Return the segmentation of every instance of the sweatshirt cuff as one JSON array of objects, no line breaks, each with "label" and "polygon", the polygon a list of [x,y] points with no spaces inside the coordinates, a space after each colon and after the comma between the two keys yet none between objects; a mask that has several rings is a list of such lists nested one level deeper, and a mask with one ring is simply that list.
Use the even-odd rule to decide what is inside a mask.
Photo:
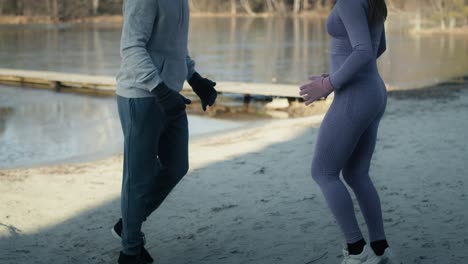
[{"label": "sweatshirt cuff", "polygon": [[191,79],[196,72],[195,69],[189,69],[187,75],[187,79],[186,79],[187,81]]},{"label": "sweatshirt cuff", "polygon": [[331,85],[335,91],[336,91],[340,90],[341,86],[339,86],[339,85],[335,80],[335,76],[334,74],[330,74],[329,79]]},{"label": "sweatshirt cuff", "polygon": [[158,86],[160,86],[163,82],[160,77],[159,77],[152,79],[150,84],[148,84],[149,90],[152,93],[154,93]]},{"label": "sweatshirt cuff", "polygon": [[156,70],[154,74],[153,72],[153,76],[149,76],[143,79],[141,79],[138,81],[136,82],[144,86],[150,92],[155,89],[158,85],[162,83],[163,81],[157,72]]}]

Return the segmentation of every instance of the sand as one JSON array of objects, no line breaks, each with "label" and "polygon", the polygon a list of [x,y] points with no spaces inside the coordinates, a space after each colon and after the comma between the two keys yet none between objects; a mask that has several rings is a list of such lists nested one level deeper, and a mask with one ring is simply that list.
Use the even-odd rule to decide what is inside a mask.
[{"label": "sand", "polygon": [[[148,249],[161,264],[207,263],[258,264],[282,263],[289,264],[324,263],[339,263],[343,239],[331,215],[317,186],[310,177],[310,163],[321,116],[272,121],[238,131],[195,138],[190,143],[191,170],[163,205],[144,225]],[[382,122],[371,174],[381,196],[387,234],[391,245],[407,263],[424,263],[455,264],[468,263],[468,164],[468,89],[462,89],[458,86],[446,85],[423,91],[393,93],[389,99],[387,112]],[[119,198],[122,157],[118,156],[95,162],[26,169],[0,170],[0,263],[115,263],[121,244],[110,235],[109,230],[119,216]]]}]

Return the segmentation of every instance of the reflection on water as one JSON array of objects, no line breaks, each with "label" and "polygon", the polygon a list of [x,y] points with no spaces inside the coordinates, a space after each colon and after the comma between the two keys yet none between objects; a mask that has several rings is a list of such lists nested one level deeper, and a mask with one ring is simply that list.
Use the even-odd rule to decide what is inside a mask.
[{"label": "reflection on water", "polygon": [[11,107],[2,107],[0,104],[0,136],[4,133],[8,119],[12,114],[14,109]]},{"label": "reflection on water", "polygon": [[[190,47],[192,55],[196,60],[200,71],[218,80],[290,83],[300,83],[311,73],[319,73],[326,72],[328,68],[328,39],[323,21],[319,20],[299,18],[192,18],[190,37]],[[1,26],[0,31],[0,67],[71,72],[108,75],[115,75],[119,66],[119,50],[120,28],[114,27],[70,26],[55,27],[49,26]],[[467,74],[468,68],[468,38],[464,36],[411,36],[399,33],[393,33],[389,26],[388,43],[388,51],[380,62],[382,75],[389,84],[404,88],[409,88]]]},{"label": "reflection on water", "polygon": [[2,114],[0,118],[3,131],[0,135],[0,168],[40,164],[47,162],[51,162],[67,160],[85,155],[96,157],[102,155],[116,152],[120,149],[121,139],[121,132],[116,113],[114,99],[108,99],[84,97],[68,94],[56,94],[50,91],[32,90],[17,88],[8,88],[0,86],[0,109],[14,109]]},{"label": "reflection on water", "polygon": [[[122,133],[114,98],[98,98],[68,94],[57,93],[49,91],[17,88],[11,88],[0,86],[0,168],[27,166],[71,160],[92,160],[99,157],[103,157],[120,152],[122,148]],[[240,127],[244,124],[225,121],[211,120],[199,117],[189,117],[191,135],[197,135]]]}]

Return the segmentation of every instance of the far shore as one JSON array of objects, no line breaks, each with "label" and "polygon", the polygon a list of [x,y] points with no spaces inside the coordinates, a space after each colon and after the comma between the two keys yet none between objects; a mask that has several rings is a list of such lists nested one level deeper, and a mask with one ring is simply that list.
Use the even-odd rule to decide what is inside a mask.
[{"label": "far shore", "polygon": [[[0,17],[0,25],[13,25],[36,24],[71,24],[94,23],[119,24],[123,23],[123,17],[120,15],[106,15],[80,18],[64,21],[59,21],[49,16],[18,16],[6,15]],[[245,17],[254,18],[286,17],[304,17],[320,19],[324,19],[329,14],[325,13],[309,11],[309,12],[305,12],[298,14],[287,14],[265,13],[254,13],[256,14],[238,13],[234,14],[226,12],[227,13],[194,12],[190,15],[193,17],[208,17],[231,18]]]},{"label": "far shore", "polygon": [[[27,24],[36,25],[45,24],[49,25],[72,24],[96,24],[103,25],[120,26],[123,22],[123,17],[120,15],[105,15],[80,18],[64,21],[59,21],[49,16],[22,16],[4,15],[0,17],[0,25],[29,25]],[[309,11],[296,14],[288,13],[289,14],[267,13],[269,12],[250,14],[241,12],[234,14],[227,12],[218,13],[204,12],[193,12],[190,16],[197,18],[203,17],[210,18],[260,18],[283,17],[291,17],[315,19],[325,19],[329,12]],[[411,34],[422,35],[468,35],[468,26],[444,29],[438,28],[425,28],[417,30],[413,29],[408,30]]]}]

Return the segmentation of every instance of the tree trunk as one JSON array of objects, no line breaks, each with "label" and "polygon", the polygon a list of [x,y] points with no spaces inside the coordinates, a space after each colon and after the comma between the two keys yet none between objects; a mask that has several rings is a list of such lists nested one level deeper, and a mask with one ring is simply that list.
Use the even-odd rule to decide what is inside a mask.
[{"label": "tree trunk", "polygon": [[273,12],[274,12],[273,0],[266,0],[267,8],[268,12],[272,13]]},{"label": "tree trunk", "polygon": [[286,7],[284,1],[285,0],[273,0],[274,5],[276,10],[281,13],[285,13],[286,11]]},{"label": "tree trunk", "polygon": [[440,19],[440,26],[442,30],[445,30],[446,28],[446,23],[444,18]]},{"label": "tree trunk", "polygon": [[237,13],[237,1],[235,0],[230,0],[231,6],[231,14],[234,15]]},{"label": "tree trunk", "polygon": [[251,8],[249,1],[250,0],[242,0],[240,1],[242,6],[248,14],[253,15],[255,14]]},{"label": "tree trunk", "polygon": [[449,22],[449,28],[452,29],[456,27],[456,18],[454,17],[450,17]]},{"label": "tree trunk", "polygon": [[194,2],[194,0],[190,0],[189,3],[190,10],[193,10],[195,12],[199,11]]},{"label": "tree trunk", "polygon": [[17,0],[15,3],[15,11],[16,15],[19,15],[20,16],[24,14],[24,5],[23,0]]},{"label": "tree trunk", "polygon": [[51,18],[56,22],[58,22],[60,19],[59,9],[58,0],[47,0],[50,1],[50,6],[51,10],[50,15],[51,13]]},{"label": "tree trunk", "polygon": [[327,9],[325,10],[330,10],[334,7],[332,6],[337,2],[333,0],[326,0],[324,5],[321,5],[325,8]]},{"label": "tree trunk", "polygon": [[299,13],[301,5],[300,1],[302,0],[294,0],[293,12],[295,13]]},{"label": "tree trunk", "polygon": [[100,1],[98,0],[92,0],[92,15],[94,16],[98,15]]},{"label": "tree trunk", "polygon": [[303,9],[307,11],[309,8],[309,0],[303,0]]},{"label": "tree trunk", "polygon": [[316,0],[315,10],[316,8],[316,10],[320,10],[324,8],[323,7],[322,0]]},{"label": "tree trunk", "polygon": [[46,13],[50,15],[51,13],[51,8],[50,1],[48,0],[46,2],[45,0],[46,6]]},{"label": "tree trunk", "polygon": [[421,25],[422,23],[421,14],[421,10],[419,7],[418,9],[415,20],[415,24],[414,28],[416,31],[420,31],[422,27]]}]

